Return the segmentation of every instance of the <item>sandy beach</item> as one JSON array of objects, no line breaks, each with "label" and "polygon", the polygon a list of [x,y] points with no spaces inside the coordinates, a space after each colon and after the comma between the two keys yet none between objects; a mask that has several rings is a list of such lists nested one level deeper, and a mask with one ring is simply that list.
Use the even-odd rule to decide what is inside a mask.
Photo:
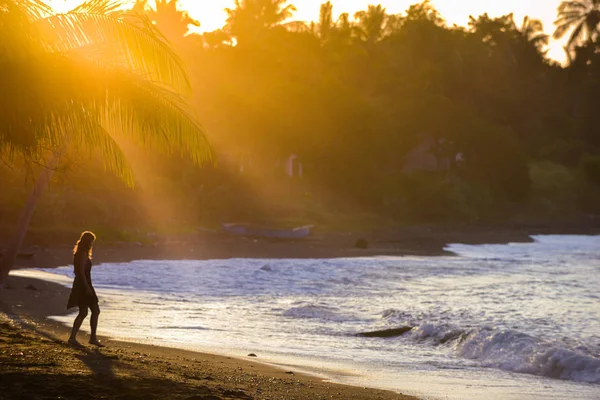
[{"label": "sandy beach", "polygon": [[56,284],[33,279],[11,277],[9,289],[0,292],[0,341],[2,345],[0,352],[0,399],[161,399],[215,400],[220,399],[409,399],[413,397],[391,392],[333,384],[311,376],[254,362],[261,357],[232,358],[155,346],[121,342],[101,337],[107,348],[97,349],[87,345],[87,335],[80,333],[80,342],[86,344],[79,349],[64,342],[68,336],[68,328],[45,317],[63,313],[68,289]]},{"label": "sandy beach", "polygon": [[[392,392],[334,384],[316,377],[260,363],[260,351],[257,358],[246,355],[233,358],[155,346],[117,341],[107,337],[100,338],[108,347],[99,350],[87,345],[87,338],[82,332],[80,340],[85,346],[78,348],[67,345],[68,327],[46,318],[52,315],[66,315],[65,305],[69,289],[57,284],[29,278],[10,276],[7,289],[0,291],[0,340],[3,344],[0,354],[0,399],[43,399],[52,398],[83,399],[110,398],[133,399],[141,398],[207,399],[408,399],[412,397]],[[126,262],[131,260],[241,258],[325,258],[385,255],[448,255],[445,244],[456,242],[475,244],[485,243],[530,242],[532,234],[553,233],[574,233],[599,234],[599,230],[592,226],[567,226],[558,228],[534,227],[511,229],[475,227],[463,229],[435,229],[423,227],[365,234],[336,234],[316,235],[307,240],[292,242],[276,242],[211,234],[202,234],[153,239],[150,243],[100,243],[94,250],[95,262]],[[28,238],[31,255],[19,258],[19,268],[49,268],[71,264],[71,248],[56,237],[42,241],[35,237]],[[357,249],[352,245],[363,236],[369,243],[369,249]]]}]

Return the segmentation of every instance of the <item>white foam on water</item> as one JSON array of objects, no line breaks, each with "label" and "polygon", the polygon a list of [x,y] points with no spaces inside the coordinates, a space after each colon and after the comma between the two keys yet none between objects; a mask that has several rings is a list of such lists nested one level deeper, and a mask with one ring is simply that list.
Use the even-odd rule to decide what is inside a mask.
[{"label": "white foam on water", "polygon": [[577,382],[600,383],[600,359],[576,350],[566,349],[558,345],[543,341],[523,333],[511,330],[496,330],[483,327],[461,337],[455,348],[457,354],[463,357],[480,361],[483,366],[498,368],[503,370],[544,376],[553,378],[573,380]]}]

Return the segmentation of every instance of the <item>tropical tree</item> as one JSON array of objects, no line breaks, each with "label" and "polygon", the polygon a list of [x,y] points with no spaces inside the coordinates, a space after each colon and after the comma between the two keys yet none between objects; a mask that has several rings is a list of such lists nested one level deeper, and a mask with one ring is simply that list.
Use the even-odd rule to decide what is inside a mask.
[{"label": "tropical tree", "polygon": [[600,35],[600,0],[572,0],[570,1],[563,1],[558,8],[558,19],[555,21],[556,29],[553,36],[558,39],[571,32],[567,43],[567,48],[570,52],[574,51],[575,47],[589,41],[596,41]]},{"label": "tropical tree", "polygon": [[549,44],[549,35],[544,33],[543,23],[539,20],[535,19],[531,19],[527,16],[525,16],[521,25],[519,31],[526,42],[534,46],[538,51],[538,52],[542,53],[544,48]]},{"label": "tropical tree", "polygon": [[428,21],[440,26],[445,23],[438,10],[433,6],[429,0],[425,0],[421,3],[413,4],[406,10],[406,14],[405,19],[408,21]]},{"label": "tropical tree", "polygon": [[487,45],[490,51],[490,55],[495,55],[497,58],[496,65],[500,66],[503,62],[510,62],[506,65],[517,66],[528,66],[536,68],[540,66],[540,62],[543,58],[544,47],[549,43],[549,37],[543,31],[543,25],[541,21],[525,17],[520,27],[518,27],[514,19],[513,13],[492,18],[485,14],[481,15],[477,19],[470,17],[469,27],[473,34],[480,40]]},{"label": "tropical tree", "polygon": [[510,44],[518,33],[513,13],[497,17],[491,17],[486,13],[475,18],[471,16],[468,24],[470,31],[476,35],[481,41],[492,48],[496,49],[500,48],[509,49]]},{"label": "tropical tree", "polygon": [[68,13],[54,15],[46,4],[36,0],[0,0],[0,153],[14,157],[20,154],[31,160],[45,165],[19,218],[18,226],[5,258],[0,280],[4,281],[13,266],[37,204],[64,152],[71,151],[90,155],[94,149],[100,152],[106,168],[117,174],[127,184],[132,186],[134,182],[132,170],[118,143],[122,140],[131,141],[170,153],[188,153],[197,164],[211,159],[212,154],[201,127],[191,113],[182,94],[190,90],[188,78],[176,54],[150,21],[139,14],[123,10],[123,2],[110,0],[89,0]]},{"label": "tropical tree", "polygon": [[311,29],[313,32],[322,42],[326,42],[330,39],[331,35],[335,28],[335,23],[333,19],[333,6],[330,0],[328,2],[321,4],[320,8],[319,19],[318,23],[311,23]]},{"label": "tropical tree", "polygon": [[250,42],[259,42],[263,40],[266,32],[290,18],[296,10],[295,6],[291,5],[286,5],[287,0],[235,0],[235,8],[225,8],[228,15],[226,29],[232,37],[236,39],[239,44]]},{"label": "tropical tree", "polygon": [[348,13],[341,13],[337,20],[334,20],[333,15],[333,4],[329,1],[320,5],[319,21],[310,23],[310,30],[313,35],[318,38],[322,44],[329,44],[331,48],[339,49],[341,45],[351,44],[355,29],[354,24],[350,21],[350,17]]},{"label": "tropical tree", "polygon": [[375,43],[383,38],[386,32],[386,27],[389,17],[386,13],[386,9],[380,5],[369,5],[367,10],[359,11],[355,13],[354,17],[356,21],[356,29],[359,38],[366,43],[367,47],[372,47],[374,43]]},{"label": "tropical tree", "polygon": [[336,22],[336,33],[338,38],[343,39],[349,39],[352,35],[353,29],[353,25],[351,21],[350,22],[350,17],[348,13],[341,13]]},{"label": "tropical tree", "polygon": [[147,13],[148,17],[164,35],[172,41],[178,41],[189,33],[189,26],[200,27],[200,22],[194,19],[185,11],[179,9],[178,0],[156,0],[154,9],[148,4],[148,0],[137,0],[132,10],[141,13]]}]

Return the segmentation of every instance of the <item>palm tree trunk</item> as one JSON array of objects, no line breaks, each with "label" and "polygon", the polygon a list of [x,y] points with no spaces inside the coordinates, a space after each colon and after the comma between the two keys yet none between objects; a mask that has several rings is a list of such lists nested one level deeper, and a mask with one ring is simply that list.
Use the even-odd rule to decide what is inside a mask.
[{"label": "palm tree trunk", "polygon": [[47,188],[52,177],[59,162],[62,151],[58,151],[53,153],[49,161],[40,174],[28,199],[19,217],[16,231],[11,240],[8,250],[3,259],[0,259],[0,290],[5,285],[10,271],[15,265],[17,256],[20,250],[29,227],[33,215],[41,197]]}]

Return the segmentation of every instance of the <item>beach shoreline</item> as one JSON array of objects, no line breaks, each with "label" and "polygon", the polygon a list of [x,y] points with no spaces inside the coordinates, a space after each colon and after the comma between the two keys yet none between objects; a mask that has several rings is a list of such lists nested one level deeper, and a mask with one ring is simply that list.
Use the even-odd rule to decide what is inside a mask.
[{"label": "beach shoreline", "polygon": [[409,400],[415,398],[394,392],[332,383],[315,376],[259,362],[261,357],[230,357],[140,343],[120,341],[100,336],[107,348],[97,349],[87,345],[88,335],[83,332],[79,333],[79,342],[87,344],[79,349],[65,343],[70,328],[47,317],[55,315],[66,315],[65,304],[69,289],[59,284],[32,278],[10,276],[8,288],[0,292],[0,340],[4,345],[0,353],[0,382],[3,388],[0,399],[19,398],[36,399],[56,395],[71,399],[116,398],[139,399],[151,398],[196,399],[367,399],[394,399]]},{"label": "beach shoreline", "polygon": [[[60,394],[73,378],[85,376],[94,378],[86,383],[90,392],[101,393],[109,378],[121,382],[121,390],[131,383],[132,387],[125,398],[141,399],[159,389],[156,384],[174,388],[178,395],[165,398],[200,399],[317,399],[321,398],[358,399],[413,399],[394,392],[335,384],[325,381],[317,375],[309,375],[260,362],[260,351],[257,359],[243,355],[231,357],[130,342],[124,342],[103,336],[107,349],[95,350],[86,346],[82,349],[74,349],[65,344],[70,328],[47,317],[68,314],[64,308],[69,289],[59,284],[24,277],[10,276],[7,289],[0,291],[0,341],[9,345],[0,353],[1,383],[8,388],[7,395],[0,394],[0,398],[12,398],[25,387],[32,388],[27,398],[46,398],[49,390],[64,397],[77,399],[96,398],[83,392]],[[531,234],[600,234],[600,229],[594,226],[552,227],[509,229],[474,227],[463,229],[449,229],[415,228],[365,234],[318,234],[307,240],[292,242],[274,242],[256,239],[204,234],[159,238],[153,243],[100,243],[94,250],[95,263],[116,263],[137,260],[161,260],[239,258],[334,258],[384,256],[447,256],[453,254],[445,250],[448,243],[482,244],[487,243],[532,242]],[[19,258],[19,268],[52,268],[72,264],[71,246],[47,243],[34,246],[31,256]],[[365,238],[369,244],[369,249],[358,249],[353,246],[357,238]],[[144,388],[140,390],[140,382],[132,369],[143,375]],[[57,375],[63,380],[63,386],[52,383]],[[23,346],[26,350],[14,351],[11,344]],[[82,334],[81,343],[87,342],[87,335]],[[115,391],[108,398],[119,397]],[[50,384],[50,389],[44,388],[43,384]],[[51,354],[55,349],[59,355]],[[52,366],[48,372],[46,365]]]},{"label": "beach shoreline", "polygon": [[[108,242],[100,236],[94,249],[95,263],[122,263],[140,260],[199,260],[244,258],[265,259],[316,259],[385,256],[450,256],[454,254],[445,248],[451,243],[476,244],[503,244],[511,242],[521,243],[532,242],[532,235],[557,234],[600,235],[600,220],[590,219],[582,222],[556,223],[540,225],[454,226],[412,226],[368,232],[339,232],[315,233],[304,239],[292,241],[276,241],[260,238],[251,238],[228,235],[220,232],[200,232],[192,234],[166,235],[152,235],[144,242]],[[78,232],[73,232],[68,238],[63,235],[29,235],[15,268],[53,268],[72,264],[72,244],[78,237]],[[363,238],[367,244],[367,248],[357,248],[356,243]]]}]

